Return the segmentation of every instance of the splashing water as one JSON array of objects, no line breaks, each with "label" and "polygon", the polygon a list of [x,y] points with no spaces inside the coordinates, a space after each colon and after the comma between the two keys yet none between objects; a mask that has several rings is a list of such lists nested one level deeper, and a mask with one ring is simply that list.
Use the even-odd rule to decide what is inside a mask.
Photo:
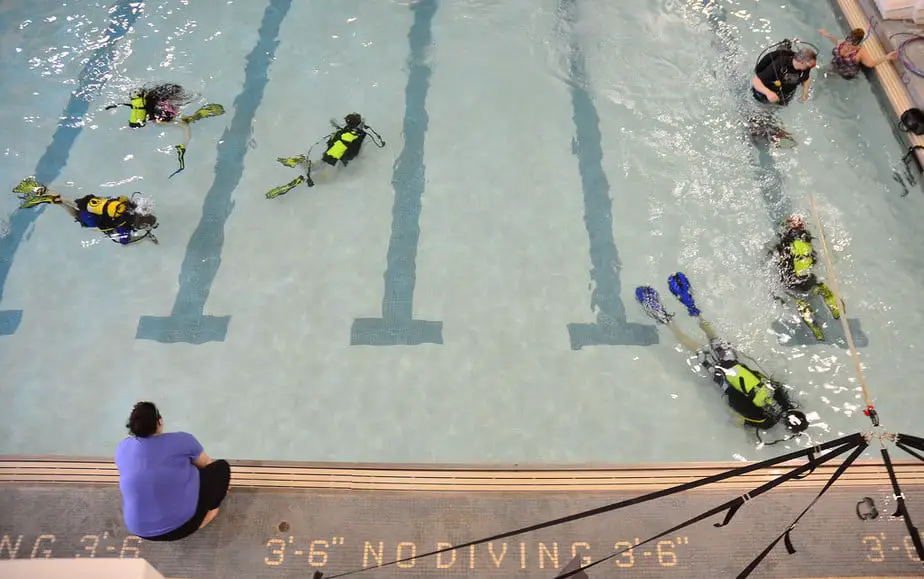
[{"label": "splashing water", "polygon": [[141,215],[152,215],[154,212],[155,204],[154,199],[140,195],[136,195],[133,200],[136,206],[135,212]]}]

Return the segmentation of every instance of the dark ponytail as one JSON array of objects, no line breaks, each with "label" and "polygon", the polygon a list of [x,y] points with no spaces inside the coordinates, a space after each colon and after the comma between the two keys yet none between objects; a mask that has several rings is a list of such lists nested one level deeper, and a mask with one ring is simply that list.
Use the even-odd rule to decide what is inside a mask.
[{"label": "dark ponytail", "polygon": [[146,438],[156,433],[161,416],[155,405],[150,402],[139,402],[134,406],[128,422],[126,425],[131,435],[140,438]]}]

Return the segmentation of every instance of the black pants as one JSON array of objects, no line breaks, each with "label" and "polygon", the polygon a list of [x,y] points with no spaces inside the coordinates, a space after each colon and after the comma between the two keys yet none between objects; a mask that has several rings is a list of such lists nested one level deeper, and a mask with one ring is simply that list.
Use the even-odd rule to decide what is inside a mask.
[{"label": "black pants", "polygon": [[188,537],[199,529],[208,512],[219,507],[226,495],[229,487],[231,474],[229,462],[222,460],[216,460],[204,468],[199,470],[200,484],[199,494],[196,511],[188,521],[176,529],[155,537],[141,537],[151,541],[176,541]]}]

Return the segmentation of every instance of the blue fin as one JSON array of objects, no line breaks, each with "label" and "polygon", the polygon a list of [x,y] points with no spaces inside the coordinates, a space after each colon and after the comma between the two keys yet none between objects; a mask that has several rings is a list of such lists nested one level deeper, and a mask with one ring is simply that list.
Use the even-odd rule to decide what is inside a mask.
[{"label": "blue fin", "polygon": [[659,323],[669,323],[674,315],[667,312],[664,307],[656,290],[649,286],[639,286],[635,292],[636,298],[646,312],[646,314]]},{"label": "blue fin", "polygon": [[700,310],[696,307],[692,292],[691,286],[686,276],[682,272],[678,272],[668,277],[668,282],[671,293],[686,307],[690,316],[697,317],[701,314]]}]

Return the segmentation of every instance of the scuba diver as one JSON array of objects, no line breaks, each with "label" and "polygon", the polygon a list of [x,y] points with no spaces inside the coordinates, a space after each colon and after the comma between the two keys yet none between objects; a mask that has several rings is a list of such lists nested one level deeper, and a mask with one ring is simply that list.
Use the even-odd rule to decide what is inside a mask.
[{"label": "scuba diver", "polygon": [[696,353],[702,366],[712,374],[712,378],[726,398],[728,404],[746,426],[753,427],[761,443],[760,431],[771,429],[781,421],[791,434],[785,438],[764,443],[772,444],[789,439],[807,429],[809,424],[806,416],[789,397],[783,384],[772,379],[765,373],[746,364],[741,358],[746,358],[756,366],[756,361],[736,351],[730,344],[718,337],[712,327],[702,316],[695,303],[689,281],[681,271],[669,277],[668,282],[671,293],[686,307],[689,315],[698,319],[699,325],[709,342],[704,347],[682,332],[672,321],[674,314],[666,311],[656,290],[649,286],[641,286],[636,289],[636,298],[648,315],[661,325],[666,325],[682,345]]},{"label": "scuba diver", "polygon": [[[835,320],[839,319],[841,314],[836,297],[830,289],[812,273],[816,255],[812,245],[812,235],[806,230],[804,219],[798,215],[791,215],[787,219],[782,229],[778,234],[778,241],[769,253],[775,256],[776,264],[779,270],[781,283],[795,300],[801,318],[813,333],[818,341],[823,341],[825,337],[821,327],[815,321],[815,312],[808,302],[808,297],[820,295]],[[776,298],[784,303],[784,299]]]},{"label": "scuba diver", "polygon": [[184,132],[184,143],[175,146],[180,168],[169,176],[174,176],[185,169],[185,154],[191,137],[190,124],[201,119],[223,115],[225,111],[223,105],[210,103],[202,106],[191,115],[187,116],[180,115],[180,109],[197,97],[176,83],[162,83],[143,87],[133,90],[130,95],[131,103],[120,103],[107,106],[104,110],[110,110],[122,106],[130,107],[129,127],[134,128],[144,127],[148,121],[158,124],[178,124]]},{"label": "scuba diver", "polygon": [[[315,183],[312,177],[312,169],[315,177],[329,173],[340,163],[344,167],[359,155],[364,140],[368,136],[379,149],[385,146],[385,142],[377,132],[365,123],[364,119],[357,112],[346,115],[342,126],[334,120],[330,121],[335,131],[312,144],[307,154],[293,157],[278,157],[277,161],[288,167],[302,167],[305,171],[305,175],[300,175],[285,185],[275,187],[266,193],[266,199],[272,199],[284,194],[301,184],[306,183],[308,187],[313,187]],[[326,142],[326,148],[320,159],[312,161],[310,158],[312,149],[322,142]]]},{"label": "scuba diver", "polygon": [[750,138],[755,144],[764,145],[780,148],[792,148],[797,146],[797,142],[791,134],[777,124],[772,114],[766,111],[761,111],[753,114],[748,118],[747,122]]},{"label": "scuba diver", "polygon": [[898,60],[898,51],[893,51],[878,59],[873,59],[867,48],[862,45],[869,33],[861,28],[857,28],[852,30],[849,36],[842,41],[823,29],[818,30],[820,34],[836,45],[832,50],[832,66],[839,75],[846,79],[853,79],[860,71],[861,65],[871,69],[889,60]]},{"label": "scuba diver", "polygon": [[129,198],[124,196],[107,198],[89,195],[76,199],[67,198],[41,184],[33,177],[26,177],[13,190],[22,201],[21,208],[31,208],[45,203],[62,206],[79,223],[86,228],[97,228],[115,242],[125,245],[148,239],[158,244],[158,240],[152,231],[158,227],[157,219],[153,214],[153,203],[136,192]]},{"label": "scuba diver", "polygon": [[755,67],[755,75],[751,81],[752,94],[757,101],[766,104],[787,105],[798,87],[802,86],[801,100],[805,102],[808,97],[811,69],[816,66],[817,51],[813,48],[803,47],[799,48],[798,45],[814,46],[804,41],[787,39],[766,49],[761,54]]}]

